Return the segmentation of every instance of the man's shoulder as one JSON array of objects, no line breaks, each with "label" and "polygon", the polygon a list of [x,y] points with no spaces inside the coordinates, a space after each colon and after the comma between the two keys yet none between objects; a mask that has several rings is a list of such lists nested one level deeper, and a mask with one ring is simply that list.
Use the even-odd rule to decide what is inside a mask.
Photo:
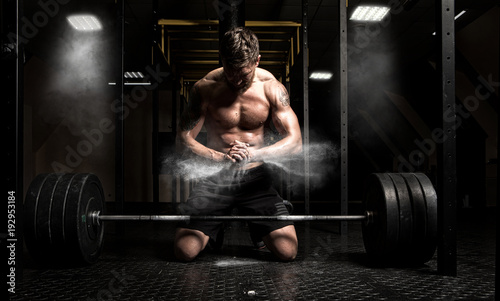
[{"label": "man's shoulder", "polygon": [[276,94],[276,90],[277,91],[281,90],[282,85],[280,81],[278,81],[272,73],[264,69],[259,68],[255,70],[259,71],[256,75],[259,81],[263,83],[264,90],[268,98]]},{"label": "man's shoulder", "polygon": [[272,83],[273,81],[277,81],[277,80],[274,75],[270,72],[268,70],[257,67],[256,70],[256,79],[259,81],[266,83]]},{"label": "man's shoulder", "polygon": [[221,82],[221,76],[222,68],[218,68],[218,69],[213,70],[208,73],[202,78],[197,81],[194,85],[198,90],[202,89],[209,89],[214,85]]},{"label": "man's shoulder", "polygon": [[222,78],[222,68],[218,68],[214,70],[213,70],[204,76],[204,77],[197,81],[195,85],[199,86],[198,87],[198,88],[209,87],[215,84],[217,84],[221,82]]},{"label": "man's shoulder", "polygon": [[196,92],[200,95],[202,99],[206,99],[223,81],[222,80],[222,68],[218,68],[210,72],[196,82],[193,87]]}]

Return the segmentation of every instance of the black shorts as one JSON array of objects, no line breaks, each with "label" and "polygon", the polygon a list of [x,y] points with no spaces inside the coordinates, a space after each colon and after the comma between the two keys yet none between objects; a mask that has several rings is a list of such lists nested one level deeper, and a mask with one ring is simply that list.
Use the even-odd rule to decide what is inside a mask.
[{"label": "black shorts", "polygon": [[[214,175],[198,181],[186,202],[179,205],[179,213],[187,215],[230,215],[235,207],[240,215],[263,215],[267,216],[278,215],[288,215],[288,211],[284,205],[282,199],[272,185],[272,176],[268,168],[264,164],[248,170],[240,171],[226,169]],[[293,224],[293,222],[285,221],[250,221],[248,225],[253,237],[261,238],[273,231]],[[197,230],[201,231],[214,240],[223,226],[223,222],[217,221],[191,221],[178,223],[178,227]]]}]

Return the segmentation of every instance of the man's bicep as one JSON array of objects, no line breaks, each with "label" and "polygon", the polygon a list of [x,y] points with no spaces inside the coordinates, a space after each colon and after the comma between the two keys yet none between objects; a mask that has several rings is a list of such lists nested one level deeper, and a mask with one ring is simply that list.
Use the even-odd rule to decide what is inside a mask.
[{"label": "man's bicep", "polygon": [[278,131],[282,136],[295,135],[300,135],[300,127],[297,116],[291,108],[287,108],[289,109],[274,111],[272,119],[274,125]]},{"label": "man's bicep", "polygon": [[284,108],[289,107],[290,107],[290,99],[289,94],[285,86],[282,84],[278,82],[277,89],[277,97],[278,103],[276,104],[279,110],[280,107]]},{"label": "man's bicep", "polygon": [[290,105],[290,99],[289,94],[287,90],[283,84],[276,82],[273,95],[274,96],[272,110],[272,117],[274,125],[280,134],[284,136],[296,131],[299,126],[297,118],[295,114]]}]

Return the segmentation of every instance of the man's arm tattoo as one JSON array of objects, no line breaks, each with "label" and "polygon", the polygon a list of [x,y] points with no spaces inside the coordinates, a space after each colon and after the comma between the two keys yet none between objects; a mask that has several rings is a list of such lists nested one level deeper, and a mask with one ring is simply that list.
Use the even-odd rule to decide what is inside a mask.
[{"label": "man's arm tattoo", "polygon": [[198,123],[201,117],[201,111],[202,113],[201,104],[201,100],[199,94],[198,87],[194,86],[191,92],[187,106],[186,110],[182,114],[180,122],[180,126],[181,130],[186,131],[192,130]]},{"label": "man's arm tattoo", "polygon": [[282,85],[280,86],[279,99],[283,106],[285,106],[285,107],[290,105],[290,100],[288,92],[284,86]]}]

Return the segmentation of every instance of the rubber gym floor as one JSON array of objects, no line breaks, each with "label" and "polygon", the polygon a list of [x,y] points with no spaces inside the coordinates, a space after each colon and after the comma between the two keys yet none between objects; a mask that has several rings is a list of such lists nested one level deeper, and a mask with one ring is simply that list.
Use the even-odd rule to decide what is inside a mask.
[{"label": "rubber gym floor", "polygon": [[360,223],[349,223],[348,236],[340,237],[338,223],[312,222],[295,223],[299,240],[299,252],[295,261],[286,263],[275,261],[269,251],[254,249],[248,234],[247,226],[242,222],[227,223],[223,249],[217,250],[206,249],[194,262],[182,263],[174,259],[172,249],[174,224],[153,222],[107,223],[103,251],[97,263],[90,266],[66,268],[48,268],[37,265],[25,254],[23,279],[17,283],[16,294],[11,295],[11,300],[495,300],[495,218],[493,210],[461,210],[459,216],[459,225],[457,235],[457,277],[443,276],[437,273],[437,254],[425,265],[414,267],[381,267],[367,261],[363,246]]}]

